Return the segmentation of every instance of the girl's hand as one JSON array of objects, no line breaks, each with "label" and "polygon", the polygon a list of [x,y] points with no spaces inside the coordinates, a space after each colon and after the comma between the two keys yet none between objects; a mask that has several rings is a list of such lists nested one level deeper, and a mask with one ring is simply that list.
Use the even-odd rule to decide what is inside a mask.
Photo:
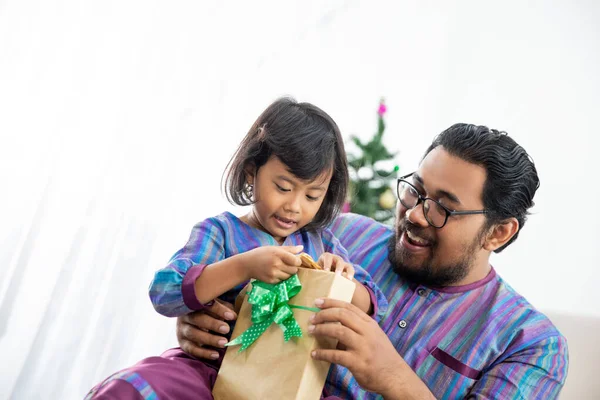
[{"label": "girl's hand", "polygon": [[253,278],[271,284],[275,284],[285,280],[298,272],[298,268],[301,264],[300,258],[297,254],[301,252],[304,246],[263,246],[244,253],[245,257],[245,263],[247,270],[248,278]]},{"label": "girl's hand", "polygon": [[342,257],[326,252],[319,257],[319,259],[317,262],[324,270],[329,271],[333,270],[336,274],[340,274],[350,280],[352,280],[355,274],[355,270],[351,264],[346,262]]}]

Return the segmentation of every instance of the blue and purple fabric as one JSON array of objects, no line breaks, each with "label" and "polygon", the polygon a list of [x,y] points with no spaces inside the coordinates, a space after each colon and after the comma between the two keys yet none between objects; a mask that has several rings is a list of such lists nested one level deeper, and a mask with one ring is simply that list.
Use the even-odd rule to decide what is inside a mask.
[{"label": "blue and purple fabric", "polygon": [[[436,288],[413,284],[394,273],[388,258],[388,243],[393,234],[391,229],[368,218],[352,214],[342,214],[328,229],[350,256],[351,262],[364,267],[387,298],[389,306],[379,322],[398,352],[438,399],[555,399],[565,382],[568,366],[568,354],[566,340],[547,318],[517,293],[492,269],[488,276],[479,282],[464,286]],[[159,357],[150,358],[109,378],[108,382],[116,391],[105,390],[107,385],[102,384],[95,388],[95,399],[109,399],[112,393],[132,393],[139,397],[124,396],[119,398],[182,398],[211,398],[207,385],[200,377],[209,376],[208,386],[216,373],[216,366],[212,376],[205,371],[210,365],[186,355],[179,349],[173,349]],[[324,395],[346,399],[380,399],[379,394],[363,391],[347,369],[333,364],[327,379]],[[162,299],[161,304],[169,303]]]}]

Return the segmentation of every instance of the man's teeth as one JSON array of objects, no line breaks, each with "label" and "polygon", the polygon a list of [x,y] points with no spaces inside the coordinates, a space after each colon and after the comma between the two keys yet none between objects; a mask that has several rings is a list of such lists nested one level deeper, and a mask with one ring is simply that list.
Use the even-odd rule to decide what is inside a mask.
[{"label": "man's teeth", "polygon": [[406,232],[409,238],[414,242],[418,244],[425,245],[429,244],[427,243],[429,242],[415,235],[408,231]]}]

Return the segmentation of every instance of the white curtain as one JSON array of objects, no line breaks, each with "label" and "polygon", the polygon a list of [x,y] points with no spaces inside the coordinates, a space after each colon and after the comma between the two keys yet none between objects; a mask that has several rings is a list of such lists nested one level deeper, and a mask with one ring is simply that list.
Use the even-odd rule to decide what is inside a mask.
[{"label": "white curtain", "polygon": [[[403,171],[413,170],[432,136],[457,121],[482,123],[510,131],[534,155],[543,180],[537,211],[517,244],[495,261],[502,274],[540,308],[596,314],[599,257],[592,249],[598,241],[598,214],[591,214],[585,222],[568,214],[580,210],[563,206],[598,197],[595,153],[598,143],[593,117],[600,106],[598,7],[594,2],[547,3],[510,1],[494,6],[474,1],[451,4],[444,2],[277,1],[239,2],[158,1],[6,0],[0,3],[0,346],[0,399],[81,399],[93,384],[120,368],[176,345],[173,321],[155,314],[148,299],[147,288],[152,276],[185,241],[194,222],[226,210],[242,212],[226,203],[219,190],[222,169],[255,118],[278,95],[289,94],[322,107],[336,119],[346,135],[370,136],[375,130],[375,112],[380,96],[385,96],[389,107],[387,139],[391,150],[400,150],[398,161]],[[560,237],[553,234],[556,214],[562,214],[561,235],[574,235],[581,245],[576,252],[560,251]],[[564,263],[575,260],[586,278],[564,276]],[[564,290],[564,281],[578,286],[559,300],[554,294]],[[569,184],[568,198],[556,197]]]}]

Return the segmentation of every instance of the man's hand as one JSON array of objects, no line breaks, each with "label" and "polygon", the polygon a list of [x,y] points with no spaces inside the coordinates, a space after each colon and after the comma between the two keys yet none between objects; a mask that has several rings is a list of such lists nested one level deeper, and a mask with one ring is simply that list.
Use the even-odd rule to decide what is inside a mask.
[{"label": "man's hand", "polygon": [[234,320],[238,317],[233,310],[233,306],[229,303],[216,300],[213,305],[202,311],[197,311],[184,316],[178,317],[176,327],[178,343],[183,351],[200,359],[217,359],[220,355],[212,349],[203,346],[211,346],[217,348],[223,348],[227,341],[222,335],[228,333],[230,329],[227,323],[222,322],[225,320]]},{"label": "man's hand", "polygon": [[[349,369],[358,383],[363,389],[383,395],[386,399],[399,398],[434,398],[426,386],[401,357],[385,333],[374,320],[355,306],[342,301],[330,299],[316,299],[315,304],[322,310],[313,316],[308,330],[314,335],[331,337],[337,339],[342,349],[318,349],[313,352],[313,358],[341,365]],[[329,322],[338,322],[341,324],[333,324]]]}]

